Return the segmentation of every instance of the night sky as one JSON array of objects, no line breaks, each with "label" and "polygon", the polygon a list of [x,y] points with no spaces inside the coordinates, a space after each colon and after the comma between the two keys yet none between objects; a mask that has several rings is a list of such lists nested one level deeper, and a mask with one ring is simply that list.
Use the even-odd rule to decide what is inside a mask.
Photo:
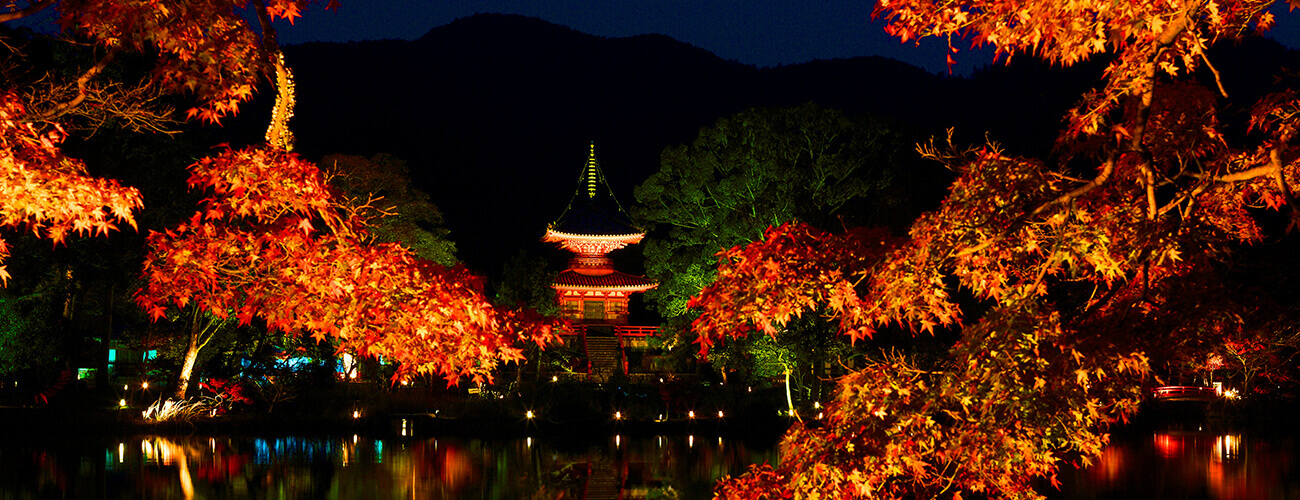
[{"label": "night sky", "polygon": [[[812,60],[878,55],[901,60],[935,73],[946,71],[943,42],[928,39],[918,47],[912,42],[903,44],[883,32],[883,22],[870,19],[874,0],[649,0],[629,1],[597,0],[455,0],[445,1],[401,0],[340,0],[342,8],[334,12],[320,12],[324,6],[317,4],[293,26],[280,30],[280,40],[285,43],[418,38],[431,29],[477,13],[506,13],[535,17],[593,35],[619,37],[658,33],[707,50],[723,58],[761,67],[800,63]],[[1269,35],[1291,48],[1300,47],[1300,15],[1288,13],[1283,1],[1273,8],[1281,26]],[[991,61],[990,50],[958,53],[955,73],[964,74]]]},{"label": "night sky", "polygon": [[[607,37],[625,37],[646,34],[661,34],[704,49],[726,59],[761,67],[800,63],[816,60],[878,55],[903,61],[934,73],[947,72],[944,55],[945,43],[927,38],[918,46],[915,42],[901,43],[883,32],[884,21],[871,19],[875,0],[626,0],[338,0],[343,6],[334,12],[324,12],[324,0],[318,1],[293,25],[280,21],[278,32],[280,43],[293,44],[316,41],[339,42],[392,39],[415,40],[432,29],[478,13],[504,13],[534,17],[590,34]],[[1286,2],[1278,2],[1272,9],[1280,22],[1268,35],[1291,48],[1300,48],[1300,12],[1289,12]],[[967,43],[958,43],[956,75],[969,75],[972,70],[990,64],[993,51],[986,49],[970,51]],[[42,15],[15,24],[40,26],[56,32],[52,9]]]}]

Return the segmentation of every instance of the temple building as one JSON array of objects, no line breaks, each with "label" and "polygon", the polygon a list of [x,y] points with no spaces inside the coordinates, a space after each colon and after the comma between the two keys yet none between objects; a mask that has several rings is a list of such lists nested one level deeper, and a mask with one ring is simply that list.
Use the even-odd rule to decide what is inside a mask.
[{"label": "temple building", "polygon": [[[552,285],[563,316],[577,324],[576,333],[589,361],[589,374],[606,373],[617,367],[621,359],[623,372],[627,373],[627,347],[656,332],[657,327],[639,327],[628,325],[628,306],[631,296],[653,288],[657,285],[643,276],[630,275],[616,270],[608,254],[629,245],[639,243],[646,234],[631,221],[619,204],[607,183],[597,160],[594,142],[579,178],[577,187],[566,209],[556,220],[548,225],[543,241],[553,243],[572,253],[565,270],[560,273]],[[615,350],[613,367],[607,358],[606,346]]]}]

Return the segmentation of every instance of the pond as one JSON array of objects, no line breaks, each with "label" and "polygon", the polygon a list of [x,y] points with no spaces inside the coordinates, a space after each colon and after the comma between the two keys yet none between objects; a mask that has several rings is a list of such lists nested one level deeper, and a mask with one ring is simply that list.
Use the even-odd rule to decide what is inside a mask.
[{"label": "pond", "polygon": [[[590,439],[533,437],[493,440],[446,437],[404,437],[399,435],[267,436],[139,436],[115,438],[16,440],[0,441],[0,498],[268,498],[599,499],[708,498],[716,478],[742,473],[748,464],[777,461],[774,442],[756,443],[714,435],[632,436],[617,435]],[[1116,438],[1093,467],[1061,471],[1061,491],[1046,491],[1053,498],[1206,498],[1213,499],[1300,498],[1300,469],[1296,441],[1290,437],[1256,437],[1240,433],[1161,432]]]},{"label": "pond", "polygon": [[522,498],[569,499],[708,498],[716,478],[743,473],[748,464],[776,460],[775,442],[753,445],[716,435],[638,436],[617,435],[592,439],[528,437],[519,439],[491,440],[445,437],[430,438],[378,437],[355,434],[338,436],[135,436],[127,438],[0,442],[0,498],[352,498],[511,499]]},{"label": "pond", "polygon": [[1279,499],[1300,498],[1300,451],[1294,436],[1253,434],[1234,432],[1162,431],[1114,438],[1096,463],[1088,468],[1064,471],[1060,475],[1062,490],[1053,497],[1076,499],[1107,498],[1157,499],[1164,498],[1195,499]]}]

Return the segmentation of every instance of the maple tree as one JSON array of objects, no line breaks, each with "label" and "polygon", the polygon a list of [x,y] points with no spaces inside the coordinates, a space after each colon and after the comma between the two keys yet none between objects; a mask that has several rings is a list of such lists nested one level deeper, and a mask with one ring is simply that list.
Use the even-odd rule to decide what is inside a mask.
[{"label": "maple tree", "polygon": [[[1237,329],[1224,337],[1224,341],[1213,352],[1206,364],[1208,368],[1214,368],[1227,375],[1235,389],[1239,389],[1240,395],[1248,398],[1275,392],[1278,387],[1295,385],[1294,360],[1300,349],[1300,331],[1294,327],[1293,314],[1289,314],[1275,322],[1250,329]],[[1260,379],[1269,382],[1261,387]]]},{"label": "maple tree", "polygon": [[[0,13],[0,23],[29,17],[48,8],[56,9],[59,22],[67,34],[90,41],[102,55],[69,81],[54,73],[35,79],[39,85],[0,88],[0,204],[0,228],[25,228],[59,243],[70,233],[104,235],[121,223],[135,225],[134,212],[142,207],[139,192],[110,180],[90,178],[81,162],[63,155],[58,145],[68,136],[59,120],[80,116],[102,123],[108,117],[117,118],[137,130],[159,130],[168,119],[169,108],[155,101],[161,93],[190,94],[196,101],[186,115],[213,123],[237,111],[240,103],[249,99],[260,80],[284,67],[269,23],[275,19],[295,19],[310,2],[303,0],[234,1],[229,0],[141,2],[125,0],[72,0],[57,2],[42,0],[7,4]],[[150,80],[135,86],[101,78],[118,56],[127,51],[153,54],[156,62]],[[8,247],[0,240],[0,283],[9,277],[2,264]],[[263,25],[260,33],[251,26],[244,14],[253,10]]]},{"label": "maple tree", "polygon": [[[418,372],[438,373],[454,383],[464,375],[479,383],[489,381],[498,362],[521,360],[521,340],[544,345],[554,339],[553,325],[528,312],[494,309],[482,291],[482,281],[461,267],[449,268],[419,259],[399,243],[375,243],[367,233],[364,208],[342,205],[317,167],[291,153],[264,147],[229,151],[191,165],[191,187],[212,190],[191,219],[176,228],[150,234],[144,273],[148,284],[137,293],[137,302],[155,318],[165,317],[171,309],[192,306],[218,320],[231,317],[246,325],[258,316],[273,330],[295,333],[306,332],[317,340],[336,339],[340,350],[399,362],[396,380]],[[191,346],[200,341],[202,326],[191,335]],[[182,394],[188,375],[184,368],[177,395]]]},{"label": "maple tree", "polygon": [[[25,108],[14,94],[0,95],[0,228],[28,230],[57,244],[62,243],[71,232],[80,235],[102,235],[117,228],[118,222],[135,226],[133,211],[140,208],[142,204],[139,192],[132,188],[122,186],[114,180],[92,178],[87,175],[85,165],[76,159],[65,156],[59,147],[66,135],[58,128],[43,130],[19,120],[25,115]],[[6,284],[10,276],[3,263],[9,252],[9,246],[0,239],[0,283]]]},{"label": "maple tree", "polygon": [[[194,99],[185,117],[211,123],[234,114],[263,80],[274,78],[277,92],[265,146],[225,151],[191,165],[190,188],[211,190],[200,211],[174,229],[150,233],[144,271],[146,283],[135,299],[155,320],[169,315],[188,317],[188,345],[175,393],[183,398],[199,350],[228,322],[250,323],[258,316],[273,330],[337,340],[339,349],[401,362],[397,378],[416,372],[438,372],[454,384],[462,375],[483,383],[499,362],[520,359],[520,340],[544,344],[553,339],[553,324],[525,311],[495,310],[482,293],[482,281],[461,267],[449,268],[419,259],[407,248],[395,243],[378,243],[366,228],[371,207],[337,195],[316,166],[291,153],[293,140],[288,124],[295,100],[292,75],[276,42],[274,19],[295,20],[311,2],[304,0],[212,0],[198,1],[69,0],[12,3],[0,11],[0,23],[54,7],[64,31],[94,45],[98,59],[69,82],[42,89],[4,89],[0,94],[0,176],[0,226],[29,228],[59,243],[69,232],[104,234],[120,223],[136,224],[133,211],[141,207],[138,191],[84,176],[84,166],[61,155],[57,146],[65,134],[57,121],[78,116],[113,114],[127,123],[165,119],[165,109],[151,105],[157,94],[180,94]],[[147,54],[155,59],[149,79],[135,87],[103,82],[101,76],[124,53]],[[148,123],[136,129],[158,129]],[[0,259],[7,252],[0,242]]]},{"label": "maple tree", "polygon": [[1289,88],[1264,96],[1251,108],[1245,144],[1233,146],[1225,135],[1219,96],[1227,94],[1206,50],[1209,45],[1240,38],[1271,26],[1270,1],[1120,3],[982,0],[882,0],[874,11],[903,42],[927,36],[992,45],[999,57],[1028,56],[1068,65],[1105,53],[1110,61],[1101,84],[1066,115],[1055,164],[1006,154],[995,143],[971,148],[931,143],[918,148],[924,156],[941,162],[958,175],[938,209],[920,216],[904,239],[870,228],[829,233],[799,222],[772,227],[763,240],[720,252],[718,278],[689,304],[703,311],[694,324],[702,352],[727,337],[757,333],[778,336],[793,318],[818,313],[837,321],[841,332],[857,341],[869,341],[880,328],[905,327],[919,333],[958,329],[959,338],[942,361],[926,364],[905,355],[880,356],[839,381],[839,391],[823,422],[796,423],[784,438],[781,466],[757,466],[742,477],[721,481],[715,494],[727,498],[963,496],[970,493],[1007,498],[1042,498],[1032,485],[1035,477],[1054,478],[1064,458],[1088,466],[1107,442],[1105,428],[1135,411],[1155,367],[1177,358],[1204,359],[1228,337],[1224,322],[1245,312],[1229,285],[1216,267],[1232,246],[1259,242],[1267,231],[1250,210],[1261,207],[1294,210],[1299,166],[1295,138],[1300,99]]}]

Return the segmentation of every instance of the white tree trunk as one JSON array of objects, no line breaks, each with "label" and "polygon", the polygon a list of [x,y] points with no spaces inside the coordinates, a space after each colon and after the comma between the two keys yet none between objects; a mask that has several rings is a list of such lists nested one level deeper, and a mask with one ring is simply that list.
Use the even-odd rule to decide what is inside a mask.
[{"label": "white tree trunk", "polygon": [[180,400],[184,400],[190,379],[192,375],[200,347],[198,340],[200,333],[197,331],[192,331],[190,337],[189,342],[180,371],[174,395],[175,399]]}]

